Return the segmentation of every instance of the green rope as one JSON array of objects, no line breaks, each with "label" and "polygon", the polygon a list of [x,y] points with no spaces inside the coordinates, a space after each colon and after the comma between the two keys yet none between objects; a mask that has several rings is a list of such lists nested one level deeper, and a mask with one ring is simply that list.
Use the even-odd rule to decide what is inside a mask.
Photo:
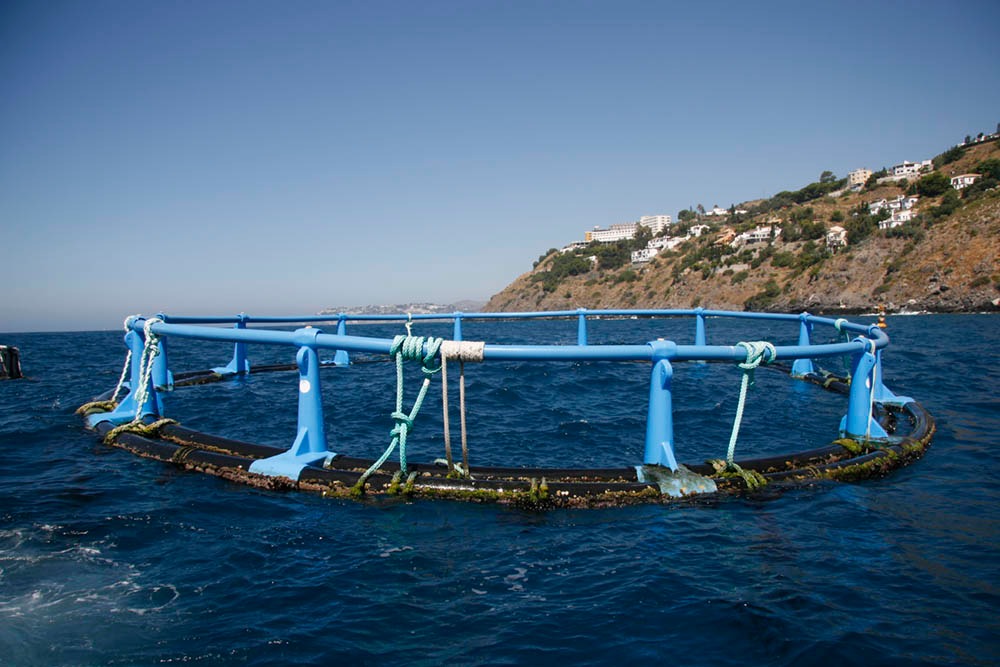
[{"label": "green rope", "polygon": [[[407,438],[426,395],[431,376],[441,370],[440,361],[435,365],[435,358],[438,354],[442,342],[441,338],[399,335],[394,338],[390,348],[390,356],[395,360],[397,384],[395,410],[390,414],[395,423],[390,432],[391,442],[383,453],[360,477],[353,490],[357,494],[363,493],[366,480],[384,464],[398,445],[399,451],[401,475],[407,475],[407,466],[406,451]],[[403,361],[420,361],[425,376],[409,414],[403,412],[403,394],[404,382]]]},{"label": "green rope", "polygon": [[112,412],[117,406],[117,402],[109,400],[107,401],[94,401],[83,404],[75,411],[75,414],[86,416],[91,414]]},{"label": "green rope", "polygon": [[[734,459],[735,447],[743,414],[747,390],[753,383],[755,369],[762,363],[771,363],[777,356],[775,347],[767,341],[755,341],[753,342],[740,342],[736,344],[746,350],[746,361],[738,364],[739,368],[743,369],[743,373],[737,410],[729,443],[726,462],[730,466],[734,466]],[[765,360],[765,352],[770,354]]]},{"label": "green rope", "polygon": [[[105,413],[113,411],[118,406],[118,398],[128,373],[130,365],[132,352],[131,347],[127,347],[127,351],[122,370],[114,391],[109,400],[103,401],[94,401],[83,404],[76,410],[76,414],[85,415],[96,413]],[[142,315],[133,315],[125,318],[123,327],[126,333],[131,330],[131,326],[135,319]]]},{"label": "green rope", "polygon": [[126,432],[133,433],[143,437],[157,437],[161,428],[166,425],[178,423],[175,420],[167,418],[161,418],[151,423],[147,424],[141,421],[135,421],[117,426],[107,432],[104,437],[103,441],[107,444],[113,444],[119,435]]},{"label": "green rope", "polygon": [[733,479],[737,478],[742,479],[748,490],[754,490],[766,486],[768,483],[767,479],[760,473],[754,470],[745,469],[734,462],[730,462],[714,459],[706,462],[712,466],[719,477]]}]

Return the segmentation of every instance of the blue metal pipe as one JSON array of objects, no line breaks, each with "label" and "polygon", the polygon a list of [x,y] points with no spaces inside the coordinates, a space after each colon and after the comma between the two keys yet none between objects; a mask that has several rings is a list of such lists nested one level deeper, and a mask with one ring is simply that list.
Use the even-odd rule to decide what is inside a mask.
[{"label": "blue metal pipe", "polygon": [[[350,361],[348,351],[343,349],[337,349],[334,356],[334,364],[338,366],[344,366],[349,365]],[[346,318],[342,315],[341,315],[338,322],[337,331],[337,336],[346,336]]]},{"label": "blue metal pipe", "polygon": [[849,392],[847,413],[841,420],[840,429],[841,435],[861,440],[884,440],[889,436],[879,423],[871,415],[874,387],[873,371],[876,364],[875,354],[866,350],[855,355],[853,359],[850,391]]},{"label": "blue metal pipe", "polygon": [[[546,345],[508,345],[486,344],[483,359],[518,361],[535,360],[566,361],[628,361],[647,360],[651,358],[648,345],[602,345],[586,346]],[[298,345],[295,332],[260,329],[227,329],[163,323],[157,323],[151,328],[156,335],[206,340],[285,345]],[[314,344],[317,349],[337,349],[374,354],[388,354],[392,341],[388,339],[327,334],[317,332]],[[744,362],[746,353],[742,347],[725,346],[677,345],[672,361],[708,360]],[[800,346],[780,346],[776,348],[778,358],[787,360],[810,357],[825,357],[856,353],[866,346],[863,342],[853,341],[846,343]],[[877,348],[884,347],[889,339],[878,329],[879,338],[873,339]],[[144,320],[139,319],[132,327],[141,330]]]},{"label": "blue metal pipe", "polygon": [[[503,320],[553,319],[575,317],[580,318],[580,309],[575,310],[509,312],[499,313],[475,313],[367,314],[350,314],[299,316],[251,316],[242,313],[238,316],[162,316],[165,322],[172,324],[217,324],[240,323],[277,324],[358,321],[402,322],[413,320]],[[720,317],[742,319],[788,321],[800,320],[802,315],[779,313],[765,313],[713,310],[699,308],[693,309],[604,309],[586,310],[586,316],[611,317],[665,317],[696,316],[696,345],[704,344],[698,333],[699,327],[703,328],[705,319],[709,317]],[[865,335],[876,340],[877,348],[884,347],[884,331],[874,335],[871,330],[874,326],[846,322],[842,323],[842,330]],[[807,315],[806,322],[820,325],[835,327],[836,319]]]},{"label": "blue metal pipe", "polygon": [[[164,321],[152,325],[150,330],[160,337],[163,353],[155,363],[146,404],[136,407],[134,394],[141,381],[141,359],[145,318],[132,319],[125,341],[133,351],[131,392],[115,412],[92,416],[91,421],[129,421],[137,414],[163,414],[160,392],[172,383],[166,360],[166,340],[171,337],[234,342],[236,346],[231,364],[232,372],[247,372],[246,346],[250,343],[298,347],[296,358],[300,375],[297,437],[288,452],[252,463],[251,472],[297,478],[303,469],[332,455],[328,448],[323,416],[318,350],[335,349],[335,363],[348,363],[348,352],[389,355],[391,339],[346,335],[346,321],[452,320],[454,340],[461,340],[463,319],[504,319],[577,318],[577,345],[484,345],[484,360],[531,361],[648,361],[652,362],[644,457],[645,464],[676,468],[672,414],[672,362],[693,361],[743,362],[747,356],[744,347],[706,344],[705,318],[722,317],[799,322],[798,345],[776,346],[773,358],[769,351],[764,361],[794,360],[793,375],[812,371],[811,357],[854,356],[854,371],[846,415],[841,421],[841,432],[852,437],[887,438],[880,424],[869,417],[872,401],[911,400],[893,395],[881,382],[881,351],[889,342],[888,336],[877,326],[842,323],[841,330],[860,334],[851,342],[811,345],[811,333],[814,325],[836,326],[836,320],[803,314],[798,315],[704,310],[579,310],[571,311],[504,313],[384,315],[281,317],[193,318],[160,316]],[[695,316],[695,345],[682,345],[660,339],[641,345],[587,345],[587,320],[588,316],[641,316],[656,317]],[[248,323],[337,322],[336,335],[308,326],[294,331],[246,328]],[[203,326],[235,322],[235,328]]]},{"label": "blue metal pipe", "polygon": [[[810,346],[810,338],[812,326],[808,313],[803,312],[800,316],[800,322],[798,344],[799,347],[806,347]],[[810,373],[814,372],[814,368],[810,358],[798,358],[793,363],[791,373],[793,377],[801,378]]]},{"label": "blue metal pipe", "polygon": [[702,346],[706,345],[706,339],[705,310],[700,308],[695,311],[696,322],[695,341],[695,345]]},{"label": "blue metal pipe", "polygon": [[644,463],[648,465],[662,465],[676,471],[678,467],[674,451],[674,439],[672,417],[672,403],[671,384],[673,372],[670,362],[664,357],[654,363],[651,373],[644,456]]}]

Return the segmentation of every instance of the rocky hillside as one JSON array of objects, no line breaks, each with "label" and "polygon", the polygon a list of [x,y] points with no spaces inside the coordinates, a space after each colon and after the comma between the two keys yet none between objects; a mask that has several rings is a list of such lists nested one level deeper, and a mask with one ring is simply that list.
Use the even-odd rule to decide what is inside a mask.
[{"label": "rocky hillside", "polygon": [[[686,308],[695,307],[824,313],[868,311],[881,303],[891,312],[905,310],[943,312],[1000,310],[1000,174],[995,171],[1000,163],[1000,142],[994,141],[959,150],[953,149],[935,158],[935,171],[911,183],[875,185],[873,180],[862,191],[813,196],[821,184],[736,206],[749,211],[712,224],[709,231],[659,255],[647,264],[633,265],[627,257],[635,242],[596,245],[565,253],[550,250],[533,267],[488,302],[485,311],[593,308]],[[894,229],[878,230],[878,218],[869,214],[868,203],[905,194],[920,194],[916,218]],[[771,240],[734,247],[729,242],[733,235],[765,224],[778,225],[783,232]],[[948,186],[942,193],[942,177],[978,171],[986,172],[980,183],[960,194]],[[832,251],[827,249],[825,233],[836,224],[848,230],[848,246]]]}]

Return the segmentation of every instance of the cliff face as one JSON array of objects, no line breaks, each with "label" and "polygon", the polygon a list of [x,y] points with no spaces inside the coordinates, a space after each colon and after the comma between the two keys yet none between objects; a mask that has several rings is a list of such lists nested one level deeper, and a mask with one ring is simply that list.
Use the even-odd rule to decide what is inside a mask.
[{"label": "cliff face", "polygon": [[[643,265],[628,265],[606,270],[594,261],[589,271],[553,279],[558,253],[550,255],[489,300],[486,311],[547,310],[585,308],[705,308],[743,310],[834,312],[869,311],[881,303],[890,311],[923,310],[934,312],[1000,311],[1000,187],[961,203],[950,215],[931,216],[931,211],[943,203],[943,197],[922,197],[919,206],[920,217],[891,232],[873,231],[868,237],[832,254],[823,251],[824,240],[784,242],[781,237],[768,242],[749,244],[735,251],[722,241],[726,229],[718,229],[689,241]],[[836,224],[829,218],[849,217],[865,203],[896,196],[905,190],[891,185],[864,192],[817,199],[803,205],[812,209],[812,219],[828,228]],[[962,159],[939,170],[947,176],[966,172],[983,159],[1000,156],[1000,141],[970,149]],[[744,219],[738,229],[775,221],[784,228],[802,206],[795,206]]]}]

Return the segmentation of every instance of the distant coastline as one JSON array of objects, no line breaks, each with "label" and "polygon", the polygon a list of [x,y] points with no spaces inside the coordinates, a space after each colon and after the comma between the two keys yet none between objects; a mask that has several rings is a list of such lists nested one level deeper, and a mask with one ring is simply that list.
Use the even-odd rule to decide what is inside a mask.
[{"label": "distant coastline", "polygon": [[416,302],[393,304],[373,304],[350,306],[337,306],[324,308],[317,314],[322,315],[338,315],[342,313],[356,315],[372,315],[415,314],[448,314],[456,312],[476,312],[482,309],[486,304],[487,300],[463,300],[448,304],[441,304],[430,302]]}]

